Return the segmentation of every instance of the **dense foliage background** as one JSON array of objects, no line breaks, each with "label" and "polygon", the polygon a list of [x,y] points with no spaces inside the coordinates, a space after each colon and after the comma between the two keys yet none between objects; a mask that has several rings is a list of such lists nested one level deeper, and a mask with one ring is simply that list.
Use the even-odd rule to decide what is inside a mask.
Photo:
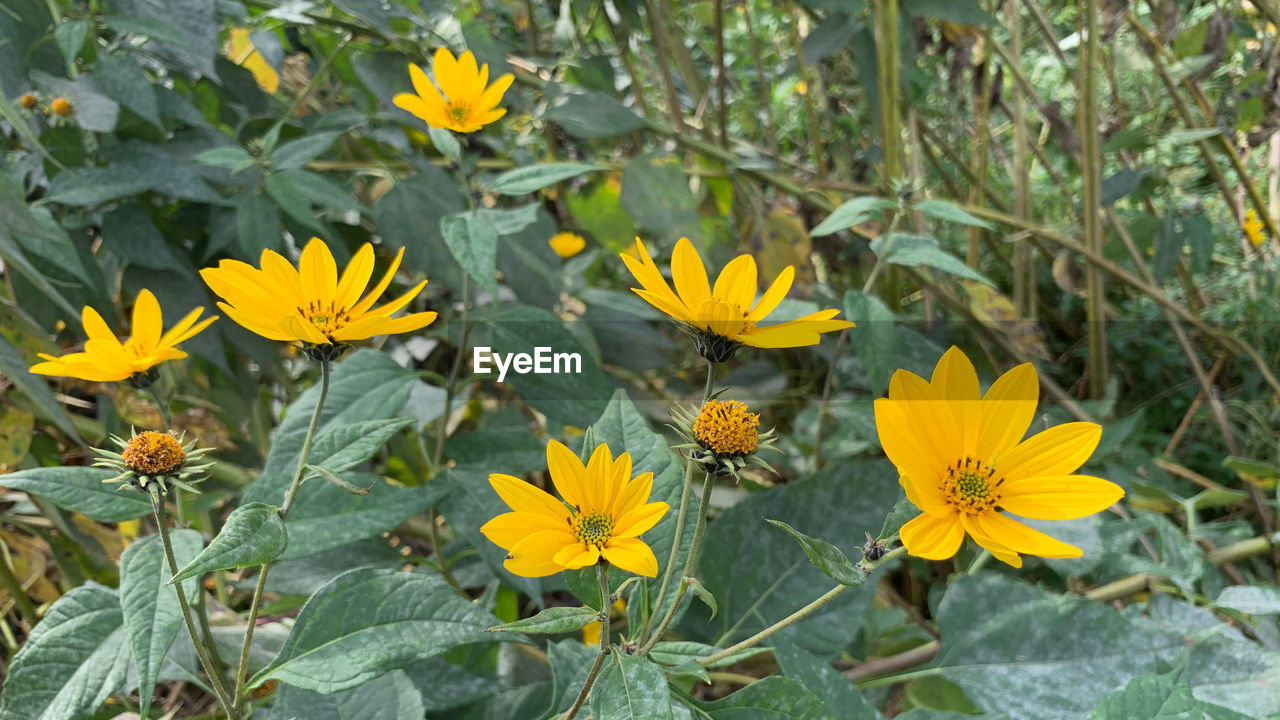
[{"label": "dense foliage background", "polygon": [[[318,235],[340,256],[374,241],[381,269],[399,247],[406,253],[393,290],[431,279],[413,307],[442,313],[425,332],[349,353],[337,366],[323,429],[367,420],[379,433],[349,477],[368,497],[309,480],[288,523],[288,547],[272,574],[250,665],[272,679],[256,693],[264,718],[542,718],[567,707],[595,653],[574,634],[529,644],[459,636],[419,656],[352,630],[314,624],[311,641],[290,632],[313,618],[302,604],[355,603],[360,616],[413,615],[443,593],[482,626],[529,615],[546,605],[577,605],[562,575],[537,581],[510,575],[478,527],[505,508],[484,480],[491,471],[541,478],[547,437],[578,444],[585,428],[657,475],[655,500],[678,497],[681,472],[665,427],[669,404],[697,396],[703,369],[688,340],[629,290],[634,284],[618,256],[639,235],[666,258],[678,237],[691,237],[716,269],[742,251],[754,254],[766,282],[790,263],[798,273],[786,314],[838,306],[858,327],[813,349],[740,353],[720,382],[780,430],[777,476],[757,471],[716,489],[700,577],[716,608],[694,601],[674,630],[686,639],[720,645],[744,639],[832,587],[792,539],[762,518],[780,519],[855,556],[902,497],[895,473],[880,451],[870,406],[899,366],[926,374],[949,344],[969,350],[986,382],[1018,362],[1035,362],[1044,392],[1037,428],[1074,418],[1104,423],[1103,443],[1085,470],[1125,486],[1124,502],[1098,517],[1053,524],[1053,533],[1085,549],[1080,560],[1029,560],[1023,569],[908,559],[767,643],[773,650],[699,673],[670,672],[670,712],[663,675],[620,667],[601,683],[636,683],[647,717],[750,718],[1264,718],[1280,716],[1280,591],[1275,587],[1280,431],[1280,243],[1280,13],[1274,1],[990,2],[983,0],[606,0],[444,2],[264,0],[5,0],[0,8],[0,260],[0,473],[0,597],[3,658],[30,643],[46,670],[6,686],[0,719],[34,717],[60,691],[67,717],[112,717],[138,706],[138,667],[160,682],[153,712],[207,718],[214,711],[183,633],[141,661],[121,617],[122,551],[154,531],[145,500],[104,487],[85,464],[107,435],[160,424],[152,397],[127,385],[45,380],[26,372],[38,352],[59,353],[83,341],[78,309],[91,304],[120,329],[139,290],[152,289],[169,318],[214,302],[195,272],[225,257],[255,262],[264,247],[291,254]],[[192,358],[163,366],[176,426],[215,450],[219,462],[199,496],[185,495],[186,547],[192,555],[241,503],[279,499],[315,396],[316,365],[223,319],[184,346]],[[516,76],[502,120],[464,139],[461,174],[446,142],[390,100],[410,88],[407,67],[444,45]],[[466,372],[472,346],[523,352],[538,344],[584,355],[583,374],[510,376],[505,383]],[[216,573],[200,588],[224,657],[237,653],[255,577],[245,570]],[[591,164],[575,177],[533,192],[493,187],[502,172],[552,161]],[[464,362],[442,452],[435,452],[448,378],[460,354]],[[464,237],[442,234],[441,219],[465,210],[471,195],[483,211]],[[340,676],[308,654],[316,636],[334,642],[350,672]],[[561,259],[547,241],[562,230],[586,237],[585,251]],[[672,541],[670,519],[653,536],[660,560]]]}]

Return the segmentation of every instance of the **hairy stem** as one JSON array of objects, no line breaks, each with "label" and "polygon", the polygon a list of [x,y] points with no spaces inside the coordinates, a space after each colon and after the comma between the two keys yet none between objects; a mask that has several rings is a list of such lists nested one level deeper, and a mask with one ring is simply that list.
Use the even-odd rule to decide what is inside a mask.
[{"label": "hairy stem", "polygon": [[611,607],[608,578],[608,564],[602,560],[597,565],[598,586],[601,600],[601,608],[599,616],[600,628],[599,651],[596,658],[580,691],[573,704],[566,713],[562,716],[561,720],[573,720],[584,704],[609,652],[610,618]]}]

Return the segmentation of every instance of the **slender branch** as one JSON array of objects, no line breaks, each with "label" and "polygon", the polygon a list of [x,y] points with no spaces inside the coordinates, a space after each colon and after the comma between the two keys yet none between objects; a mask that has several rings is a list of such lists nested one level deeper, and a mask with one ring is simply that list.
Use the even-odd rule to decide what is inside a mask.
[{"label": "slender branch", "polygon": [[[714,485],[715,474],[708,472],[704,476],[704,484],[695,529],[683,574],[687,576],[697,571],[697,564],[709,509],[711,492]],[[661,621],[648,639],[640,648],[638,652],[643,655],[648,653],[672,623],[688,587],[687,577],[682,577],[678,585],[672,601]],[[662,606],[658,606],[654,612],[660,611]]]},{"label": "slender branch", "polygon": [[[687,515],[695,464],[692,460],[686,460],[685,476],[677,514],[672,546],[668,559],[652,614],[648,617],[638,637],[645,642],[649,637],[649,632],[657,615],[662,609],[678,559]],[[709,400],[713,392],[717,363],[708,361],[707,372],[702,401],[703,406]]]},{"label": "slender branch", "polygon": [[[305,475],[306,462],[308,458],[329,389],[330,377],[330,364],[328,360],[321,360],[321,387],[303,443],[294,477],[278,513],[283,520],[294,502]],[[235,694],[235,708],[239,708],[245,698],[245,684],[247,673],[247,665],[256,624],[259,615],[267,577],[273,563],[267,562],[262,565],[254,592],[247,623],[245,638],[241,649],[240,660],[236,673]]]},{"label": "slender branch", "polygon": [[[209,677],[211,686],[218,701],[227,713],[228,717],[234,720],[239,717],[239,711],[225,687],[216,666],[195,625],[182,582],[172,583],[178,598],[182,615],[199,659]],[[165,507],[158,487],[153,485],[149,493],[171,577],[177,575],[179,569],[172,546]]]},{"label": "slender branch", "polygon": [[599,615],[600,628],[599,651],[595,660],[580,691],[573,704],[566,713],[562,716],[561,720],[573,720],[588,698],[590,691],[609,652],[610,648],[609,638],[610,634],[610,615],[611,607],[608,578],[608,564],[602,560],[597,565],[598,586],[601,600],[601,609]]}]

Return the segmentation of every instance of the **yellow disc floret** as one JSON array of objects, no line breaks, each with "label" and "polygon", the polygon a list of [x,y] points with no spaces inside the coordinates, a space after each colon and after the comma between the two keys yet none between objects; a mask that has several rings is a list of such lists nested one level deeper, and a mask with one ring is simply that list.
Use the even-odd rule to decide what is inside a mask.
[{"label": "yellow disc floret", "polygon": [[571,521],[573,534],[577,539],[585,544],[594,546],[598,548],[603,548],[611,537],[615,526],[615,521],[610,515],[602,513],[590,513],[575,516]]},{"label": "yellow disc floret", "polygon": [[719,456],[731,457],[748,455],[757,449],[759,441],[758,429],[759,423],[759,414],[748,412],[746,405],[739,401],[728,401],[712,400],[703,405],[694,423],[693,430],[696,438],[703,447]]},{"label": "yellow disc floret", "polygon": [[186,454],[178,440],[170,434],[153,431],[145,431],[136,435],[130,439],[121,454],[128,469],[140,475],[153,476],[170,474],[182,467],[186,459]]},{"label": "yellow disc floret", "polygon": [[19,100],[21,107],[27,110],[32,110],[36,108],[38,104],[38,100],[37,96],[31,93],[24,93]]},{"label": "yellow disc floret", "polygon": [[50,108],[53,113],[60,117],[69,117],[73,112],[73,107],[71,102],[65,98],[61,97],[56,97],[51,103]]}]

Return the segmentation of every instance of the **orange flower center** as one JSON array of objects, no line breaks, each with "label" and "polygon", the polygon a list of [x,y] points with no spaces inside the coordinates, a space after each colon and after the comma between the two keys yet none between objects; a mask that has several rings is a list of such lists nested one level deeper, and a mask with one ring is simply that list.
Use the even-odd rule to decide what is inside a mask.
[{"label": "orange flower center", "polygon": [[726,401],[712,400],[705,404],[701,409],[693,427],[696,438],[702,446],[720,456],[744,456],[754,451],[758,445],[758,436],[759,414],[748,412],[746,405],[739,401]]},{"label": "orange flower center", "polygon": [[152,431],[145,431],[131,438],[121,454],[127,467],[138,474],[152,476],[169,474],[181,467],[187,458],[180,443],[171,434]]},{"label": "orange flower center", "polygon": [[614,520],[611,516],[603,513],[591,513],[583,515],[577,515],[571,520],[572,526],[572,532],[578,540],[588,545],[592,545],[602,549],[610,538],[615,525]]},{"label": "orange flower center", "polygon": [[1001,498],[998,489],[1005,479],[995,477],[994,467],[985,467],[976,458],[966,457],[948,466],[942,482],[943,495],[947,502],[961,512],[974,515],[990,511],[997,507]]}]

